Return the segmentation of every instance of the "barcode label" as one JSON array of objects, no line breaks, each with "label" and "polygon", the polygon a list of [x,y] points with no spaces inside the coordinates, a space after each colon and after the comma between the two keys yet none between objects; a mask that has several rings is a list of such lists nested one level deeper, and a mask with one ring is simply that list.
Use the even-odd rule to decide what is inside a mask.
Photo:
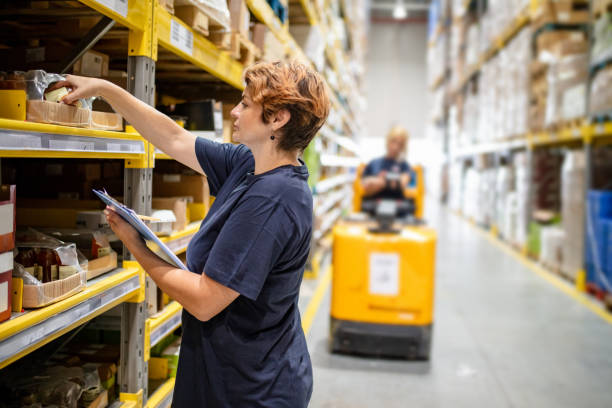
[{"label": "barcode label", "polygon": [[100,4],[108,8],[122,16],[127,18],[128,6],[128,0],[95,0]]},{"label": "barcode label", "polygon": [[138,146],[129,144],[109,143],[107,143],[107,151],[110,152],[137,152],[139,151]]},{"label": "barcode label", "polygon": [[193,48],[194,42],[193,33],[174,19],[172,19],[171,22],[170,39],[170,43],[174,46],[178,48],[182,51],[189,55],[193,55]]},{"label": "barcode label", "polygon": [[55,140],[49,140],[49,148],[55,150],[60,150],[81,151],[93,151],[95,146],[93,142],[69,141]]}]

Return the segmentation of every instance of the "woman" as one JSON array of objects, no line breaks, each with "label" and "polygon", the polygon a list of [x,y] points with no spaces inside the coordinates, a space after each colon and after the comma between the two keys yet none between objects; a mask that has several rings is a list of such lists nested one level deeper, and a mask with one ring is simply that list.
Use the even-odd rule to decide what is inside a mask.
[{"label": "woman", "polygon": [[145,270],[163,291],[183,305],[183,335],[172,407],[307,407],[312,390],[312,369],[298,310],[298,298],[304,267],[309,251],[312,223],[312,196],[307,185],[308,169],[297,156],[304,150],[323,124],[329,112],[329,101],[323,79],[317,74],[299,63],[259,63],[247,69],[244,76],[246,85],[241,102],[231,111],[234,122],[234,138],[242,145],[220,144],[196,137],[153,108],[138,100],[122,89],[103,80],[71,76],[62,85],[73,89],[64,99],[67,104],[84,97],[102,96],[145,138],[178,161],[207,176],[215,202],[187,250],[187,271],[173,268],[148,250],[136,232],[109,207],[105,211],[110,225]]}]

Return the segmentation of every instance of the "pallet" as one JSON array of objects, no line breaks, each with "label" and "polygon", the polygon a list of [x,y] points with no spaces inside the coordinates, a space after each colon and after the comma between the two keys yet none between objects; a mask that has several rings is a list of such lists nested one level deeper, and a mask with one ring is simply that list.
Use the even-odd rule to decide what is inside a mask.
[{"label": "pallet", "polygon": [[591,118],[591,122],[594,123],[601,124],[612,121],[612,111],[608,111],[610,112],[594,114]]},{"label": "pallet", "polygon": [[228,51],[233,58],[240,61],[245,67],[253,64],[257,60],[261,59],[262,51],[257,46],[240,33],[230,32],[214,32],[210,34],[209,39],[220,49]]},{"label": "pallet", "polygon": [[590,16],[588,0],[574,0],[572,1],[555,2],[547,1],[543,1],[532,17],[532,25],[535,31],[539,30],[543,26],[551,24],[570,25],[588,24]]},{"label": "pallet", "polygon": [[599,300],[604,301],[608,296],[609,298],[610,293],[601,288],[597,285],[591,282],[586,284],[586,288],[587,292],[595,297]]}]

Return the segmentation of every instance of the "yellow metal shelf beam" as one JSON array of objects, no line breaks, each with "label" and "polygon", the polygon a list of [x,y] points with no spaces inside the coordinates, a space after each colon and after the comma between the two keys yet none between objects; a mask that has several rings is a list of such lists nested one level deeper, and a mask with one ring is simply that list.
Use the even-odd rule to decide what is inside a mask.
[{"label": "yellow metal shelf beam", "polygon": [[148,399],[145,405],[146,408],[164,408],[170,405],[173,391],[175,383],[175,378],[170,378],[157,389]]},{"label": "yellow metal shelf beam", "polygon": [[[193,64],[238,89],[243,89],[242,73],[244,68],[242,64],[232,58],[229,52],[220,50],[212,43],[194,31],[177,18],[168,13],[165,9],[158,7],[156,13],[158,38],[160,45]],[[179,32],[192,37],[192,46],[191,53],[189,53],[189,47],[183,47],[179,48],[176,41],[171,36],[174,25],[174,32]]]},{"label": "yellow metal shelf beam", "polygon": [[[124,1],[127,6],[121,7],[123,2],[119,1],[111,2],[107,1],[85,0],[78,0],[83,4],[127,27],[132,30],[142,31],[147,23],[147,18],[150,12],[147,1]],[[109,4],[114,4],[114,7],[109,6]]]},{"label": "yellow metal shelf beam", "polygon": [[302,7],[308,18],[310,24],[314,26],[314,25],[318,25],[318,19],[315,8],[311,0],[300,0]]},{"label": "yellow metal shelf beam", "polygon": [[[134,296],[140,288],[140,274],[145,273],[137,268],[128,268],[111,272],[107,275],[97,279],[82,291],[68,298],[48,306],[33,310],[0,324],[0,368],[4,367],[64,334]],[[75,312],[75,317],[63,313]],[[29,330],[33,333],[21,333]],[[86,302],[94,302],[88,306]]]}]

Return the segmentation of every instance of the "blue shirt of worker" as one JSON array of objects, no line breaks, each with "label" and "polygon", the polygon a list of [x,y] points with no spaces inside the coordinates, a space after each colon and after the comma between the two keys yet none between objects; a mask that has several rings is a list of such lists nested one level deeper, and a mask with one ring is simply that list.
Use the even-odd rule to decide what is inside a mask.
[{"label": "blue shirt of worker", "polygon": [[282,166],[254,176],[254,157],[245,145],[218,144],[198,137],[195,148],[198,161],[208,178],[211,194],[216,198],[199,231],[190,242],[187,252],[187,267],[194,273],[204,273],[212,279],[240,293],[237,299],[208,322],[201,322],[184,309],[182,317],[183,333],[172,406],[176,408],[211,407],[307,407],[312,391],[312,368],[298,308],[298,295],[309,250],[312,230],[312,195],[307,184],[308,172],[306,166]]},{"label": "blue shirt of worker", "polygon": [[[376,176],[383,171],[387,171],[389,173],[393,173],[402,174],[411,172],[410,166],[408,164],[405,160],[396,160],[385,157],[381,157],[373,160],[366,166],[363,172],[362,177]],[[367,199],[403,199],[403,191],[400,189],[393,189],[387,186],[382,191],[372,196],[368,196]]]}]

